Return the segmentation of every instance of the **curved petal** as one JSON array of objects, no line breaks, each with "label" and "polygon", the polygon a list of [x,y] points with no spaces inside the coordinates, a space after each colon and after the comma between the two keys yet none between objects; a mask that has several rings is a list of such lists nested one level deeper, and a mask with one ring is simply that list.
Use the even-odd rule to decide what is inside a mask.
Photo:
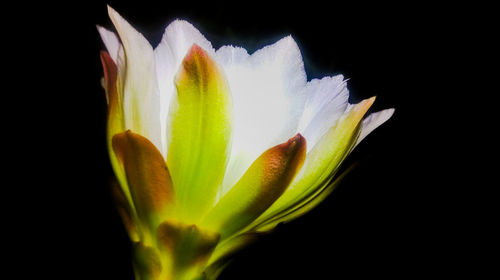
[{"label": "curved petal", "polygon": [[147,224],[141,224],[146,228],[154,229],[158,224],[166,218],[172,215],[174,200],[174,193],[169,171],[162,156],[157,148],[146,138],[129,130],[115,135],[112,140],[112,145],[115,152],[120,163],[124,168],[131,195],[140,221]]},{"label": "curved petal", "polygon": [[310,150],[337,120],[344,112],[348,104],[349,93],[342,75],[338,75],[333,77],[325,77],[320,80],[314,79],[306,84],[306,90],[307,98],[303,114],[300,121],[299,130],[308,140]]},{"label": "curved petal", "polygon": [[114,10],[108,6],[109,15],[117,30],[123,45],[125,57],[126,68],[123,87],[123,105],[126,128],[142,135],[150,140],[158,149],[162,149],[160,136],[159,99],[159,94],[156,79],[156,74],[153,49],[147,40],[138,32]]},{"label": "curved petal", "polygon": [[185,58],[176,79],[176,93],[173,97],[170,105],[167,136],[169,149],[167,155],[167,161],[170,168],[179,204],[179,214],[182,220],[189,223],[195,223],[206,210],[214,204],[215,198],[223,178],[231,147],[232,120],[233,112],[231,96],[223,73],[209,55],[197,45],[193,45],[189,53]]},{"label": "curved petal", "polygon": [[131,213],[135,218],[135,207],[130,192],[123,167],[118,161],[117,157],[112,147],[112,137],[117,134],[125,130],[122,102],[122,97],[119,91],[119,75],[117,66],[109,54],[105,51],[101,51],[101,60],[104,72],[104,85],[108,101],[107,133],[107,143],[110,160],[113,169],[122,191],[131,209]]},{"label": "curved petal", "polygon": [[359,136],[355,145],[356,146],[369,134],[379,126],[389,120],[393,114],[395,110],[395,109],[392,108],[384,110],[374,113],[371,114],[363,120],[361,127],[361,131]]},{"label": "curved petal", "polygon": [[118,38],[115,33],[101,26],[97,25],[97,28],[103,42],[104,43],[109,54],[115,63],[117,63],[117,60],[119,49],[122,48],[121,44]]},{"label": "curved petal", "polygon": [[239,179],[256,158],[268,148],[285,141],[297,132],[298,123],[304,106],[306,78],[302,59],[299,48],[292,37],[288,36],[274,44],[263,48],[251,55],[241,48],[227,46],[217,50],[216,59],[224,68],[234,100],[234,117],[235,121],[233,146],[229,163],[220,196],[227,192]]},{"label": "curved petal", "polygon": [[196,44],[206,51],[212,57],[215,53],[210,42],[192,25],[188,21],[176,20],[169,24],[166,28],[161,41],[154,51],[160,98],[160,109],[161,135],[163,147],[162,154],[166,159],[166,153],[168,149],[166,135],[167,123],[169,104],[175,91],[174,80],[175,75],[178,71],[184,58],[193,44]]},{"label": "curved petal", "polygon": [[250,223],[273,204],[283,193],[302,166],[305,157],[306,147],[306,140],[299,134],[286,142],[271,148],[264,152],[250,167],[237,183],[227,194],[223,196],[220,200],[201,222],[200,225],[220,233],[222,241]]},{"label": "curved petal", "polygon": [[304,166],[285,193],[261,216],[251,226],[259,224],[294,206],[303,199],[308,197],[330,180],[344,159],[348,154],[354,145],[359,134],[359,125],[363,116],[373,103],[376,97],[372,97],[348,108],[344,114],[337,122],[316,144],[307,155]]}]

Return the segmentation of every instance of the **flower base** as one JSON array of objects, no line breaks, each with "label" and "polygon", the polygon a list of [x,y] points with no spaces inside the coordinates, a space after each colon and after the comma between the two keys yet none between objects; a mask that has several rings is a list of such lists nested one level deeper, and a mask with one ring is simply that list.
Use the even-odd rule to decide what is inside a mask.
[{"label": "flower base", "polygon": [[211,255],[219,240],[219,234],[201,230],[197,225],[186,225],[181,223],[166,221],[159,225],[156,236],[147,246],[142,242],[138,242],[134,243],[134,256],[133,260],[136,279],[145,280],[191,280],[214,279],[205,271],[207,262]]}]

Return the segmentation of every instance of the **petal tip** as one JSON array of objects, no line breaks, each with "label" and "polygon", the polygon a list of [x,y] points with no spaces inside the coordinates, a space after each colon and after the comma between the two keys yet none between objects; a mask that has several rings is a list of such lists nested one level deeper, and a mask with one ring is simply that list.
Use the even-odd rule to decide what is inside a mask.
[{"label": "petal tip", "polygon": [[385,118],[388,120],[393,116],[395,112],[395,108],[390,108],[383,110],[382,113],[383,111],[386,116]]},{"label": "petal tip", "polygon": [[373,97],[366,99],[365,99],[356,105],[356,106],[360,105],[359,106],[358,108],[364,112],[363,114],[372,106],[376,99],[376,96],[373,96]]},{"label": "petal tip", "polygon": [[199,51],[203,51],[203,50],[197,43],[193,43],[190,49],[190,52],[197,51],[197,52]]},{"label": "petal tip", "polygon": [[194,27],[189,21],[183,19],[175,18],[169,25],[169,26],[178,27],[187,26],[191,28],[195,28]]},{"label": "petal tip", "polygon": [[298,47],[297,43],[291,34],[288,35],[284,37],[279,41],[282,41],[284,43],[291,44]]},{"label": "petal tip", "polygon": [[107,6],[108,10],[108,15],[110,18],[115,27],[119,34],[120,34],[120,29],[122,29],[125,27],[129,26],[131,27],[129,23],[114,9],[110,6],[109,5]]},{"label": "petal tip", "polygon": [[[176,83],[179,84],[185,82],[190,83],[185,79],[193,79],[198,82],[205,81],[209,81],[220,74],[216,63],[211,57],[206,50],[197,44],[193,43],[184,58],[182,62],[182,66],[177,74],[176,79]],[[206,78],[200,80],[200,79],[195,78],[201,75]]]},{"label": "petal tip", "polygon": [[104,60],[102,59],[110,54],[108,52],[104,50],[101,50],[99,52],[100,54],[101,60]]},{"label": "petal tip", "polygon": [[189,60],[193,58],[195,56],[199,57],[203,57],[208,55],[206,51],[196,43],[193,43],[189,50],[188,50],[185,60]]},{"label": "petal tip", "polygon": [[117,10],[114,10],[108,3],[107,8],[109,17],[110,16],[117,14],[119,14],[115,11]]},{"label": "petal tip", "polygon": [[306,144],[306,140],[304,136],[303,137],[301,133],[297,133],[294,137],[291,138],[286,142],[292,145],[304,145]]},{"label": "petal tip", "polygon": [[373,104],[376,99],[376,96],[373,96],[373,97],[366,99],[366,102],[371,105],[372,104]]},{"label": "petal tip", "polygon": [[120,32],[120,27],[122,24],[122,23],[124,20],[118,12],[111,7],[112,6],[107,5],[108,15],[112,22],[119,34]]},{"label": "petal tip", "polygon": [[291,138],[287,141],[277,146],[278,147],[287,154],[294,155],[299,155],[299,157],[302,157],[306,149],[306,139],[299,133],[298,133],[293,137]]}]

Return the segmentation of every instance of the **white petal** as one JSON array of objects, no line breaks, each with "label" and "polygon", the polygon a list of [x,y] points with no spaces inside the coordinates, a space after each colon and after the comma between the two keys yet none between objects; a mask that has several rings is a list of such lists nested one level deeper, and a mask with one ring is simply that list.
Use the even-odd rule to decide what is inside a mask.
[{"label": "white petal", "polygon": [[166,63],[170,64],[169,67],[173,67],[175,72],[177,72],[178,68],[191,46],[195,43],[207,52],[212,58],[215,54],[215,51],[210,43],[193,25],[186,21],[182,20],[175,20],[166,27],[162,40],[157,48],[163,48],[166,44],[170,50],[170,55],[172,55],[172,61],[162,61],[159,63]]},{"label": "white petal", "polygon": [[119,50],[121,48],[121,44],[118,38],[115,33],[101,26],[97,25],[97,28],[103,42],[109,54],[115,63],[117,63],[117,59]]},{"label": "white petal", "polygon": [[216,52],[216,61],[221,64],[226,74],[233,97],[234,113],[233,147],[231,157],[224,181],[222,193],[224,193],[236,182],[255,159],[268,148],[286,141],[296,133],[300,117],[304,108],[306,76],[300,50],[292,37],[288,36],[274,44],[263,48],[249,56],[245,49],[228,46],[223,47]]},{"label": "white petal", "polygon": [[174,78],[175,72],[172,53],[168,44],[162,42],[154,51],[155,57],[155,61],[158,83],[160,99],[160,128],[161,134],[160,134],[162,146],[162,154],[166,159],[168,149],[167,138],[167,119],[169,106],[171,97],[175,89],[174,84]]},{"label": "white petal", "polygon": [[[97,28],[103,42],[110,56],[116,64],[118,71],[118,77],[117,81],[119,89],[123,89],[123,83],[125,79],[126,67],[125,61],[125,57],[123,47],[116,34],[113,32],[101,26],[97,25]],[[123,100],[123,93],[119,90],[118,94],[121,96],[120,99]],[[107,94],[106,96],[107,100],[108,98]]]},{"label": "white petal", "polygon": [[[290,35],[282,39],[273,45],[262,48],[249,57],[251,68],[253,69],[254,79],[248,79],[247,83],[251,83],[251,88],[254,92],[246,92],[260,97],[253,113],[251,117],[258,119],[262,125],[260,137],[267,140],[267,145],[266,149],[278,144],[284,142],[295,134],[301,116],[304,108],[305,98],[305,87],[307,81],[302,58],[300,51],[296,43]],[[235,91],[233,95],[237,98],[241,96],[240,92]]]},{"label": "white petal", "polygon": [[123,102],[126,128],[147,138],[161,150],[160,132],[158,128],[160,127],[159,118],[159,95],[156,80],[155,66],[153,49],[147,40],[114,10],[108,6],[108,13],[117,30],[123,45],[126,69],[123,86]]},{"label": "white petal", "polygon": [[162,152],[165,158],[167,149],[166,129],[169,104],[171,96],[175,90],[174,83],[174,78],[182,62],[190,47],[195,43],[206,51],[213,57],[215,52],[210,43],[195,27],[188,22],[181,20],[176,20],[166,27],[161,41],[154,51],[156,64],[156,69],[160,98],[160,118],[162,145],[163,145]]},{"label": "white petal", "polygon": [[300,123],[299,128],[299,132],[308,140],[308,152],[328,129],[335,124],[337,120],[344,112],[348,104],[349,93],[346,84],[342,75],[338,75],[333,77],[326,77],[321,80],[315,79],[307,83],[306,90],[307,98],[306,103]]},{"label": "white petal", "polygon": [[248,67],[248,61],[249,55],[246,49],[239,47],[227,46],[223,46],[216,51],[215,58],[218,63],[223,66],[224,70],[227,72],[237,71],[237,67]]},{"label": "white petal", "polygon": [[390,108],[390,109],[383,110],[375,113],[370,114],[369,116],[364,119],[362,123],[361,128],[360,134],[355,145],[356,146],[369,134],[375,129],[382,124],[388,120],[393,114],[395,110],[394,108]]}]

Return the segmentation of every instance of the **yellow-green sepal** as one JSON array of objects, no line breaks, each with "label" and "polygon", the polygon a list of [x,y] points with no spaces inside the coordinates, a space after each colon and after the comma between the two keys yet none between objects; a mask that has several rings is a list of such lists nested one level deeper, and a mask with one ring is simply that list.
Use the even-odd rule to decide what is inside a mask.
[{"label": "yellow-green sepal", "polygon": [[122,98],[119,90],[118,71],[117,66],[107,51],[101,51],[100,55],[104,74],[104,86],[108,103],[107,132],[107,139],[108,149],[112,165],[118,180],[126,197],[130,200],[130,194],[126,182],[123,170],[118,163],[114,152],[112,148],[112,137],[116,134],[124,131],[125,127],[123,115]]},{"label": "yellow-green sepal", "polygon": [[286,142],[269,149],[256,159],[241,178],[220,200],[201,222],[201,225],[215,231],[220,232],[222,241],[246,226],[259,216],[281,196],[302,166],[305,157],[306,149],[306,139],[299,134]]},{"label": "yellow-green sepal", "polygon": [[149,246],[153,232],[160,223],[167,218],[172,217],[175,213],[175,197],[170,174],[163,158],[160,152],[153,143],[146,138],[140,135],[127,130],[114,136],[112,140],[113,149],[117,156],[119,162],[125,172],[127,181],[140,223],[141,229],[147,229],[148,235],[142,238]]},{"label": "yellow-green sepal", "polygon": [[223,72],[212,58],[205,51],[195,44],[191,48],[183,61],[175,80],[176,92],[173,96],[169,110],[167,134],[168,146],[167,161],[172,177],[179,207],[179,219],[187,223],[196,223],[207,210],[212,207],[218,190],[222,182],[231,147],[233,109],[231,94]]},{"label": "yellow-green sepal", "polygon": [[[123,166],[119,162],[116,154],[112,146],[112,140],[113,136],[124,131],[125,129],[123,106],[123,100],[120,77],[117,65],[107,51],[101,51],[100,55],[104,74],[104,86],[108,105],[107,128],[107,145],[111,164],[125,201],[123,203],[128,203],[130,218],[130,222],[137,223],[137,221],[135,206],[133,202]],[[132,235],[129,235],[134,242],[136,237],[137,236]],[[119,193],[115,189],[114,193],[115,195]],[[125,224],[129,222],[124,220]]]},{"label": "yellow-green sepal", "polygon": [[372,97],[352,106],[326,133],[312,149],[307,155],[304,166],[284,194],[264,213],[253,223],[248,227],[254,227],[267,221],[290,210],[304,202],[309,197],[328,184],[344,159],[349,153],[354,145],[359,134],[359,124],[363,117],[374,101],[376,97]]}]

